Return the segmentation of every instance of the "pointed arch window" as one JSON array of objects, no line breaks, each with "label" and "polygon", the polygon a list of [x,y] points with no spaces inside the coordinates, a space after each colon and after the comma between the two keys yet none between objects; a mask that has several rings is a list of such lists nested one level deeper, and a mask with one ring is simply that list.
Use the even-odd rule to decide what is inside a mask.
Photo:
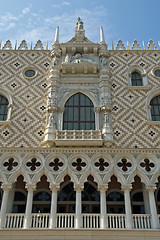
[{"label": "pointed arch window", "polygon": [[5,96],[0,95],[0,121],[6,121],[7,119],[8,110],[8,106],[9,102],[8,102],[7,98],[3,97]]},{"label": "pointed arch window", "polygon": [[134,86],[143,86],[142,77],[137,71],[135,71],[131,73],[131,85]]},{"label": "pointed arch window", "polygon": [[151,108],[151,117],[152,121],[160,121],[160,95],[159,95],[155,97],[151,100],[150,104]]},{"label": "pointed arch window", "polygon": [[63,129],[66,130],[94,130],[95,128],[95,121],[94,106],[91,100],[85,95],[81,93],[76,93],[68,99],[65,105],[63,120]]}]

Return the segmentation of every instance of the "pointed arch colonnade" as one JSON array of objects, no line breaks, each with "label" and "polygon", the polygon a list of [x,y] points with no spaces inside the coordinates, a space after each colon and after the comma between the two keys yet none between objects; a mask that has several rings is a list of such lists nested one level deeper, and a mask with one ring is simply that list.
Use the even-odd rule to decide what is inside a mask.
[{"label": "pointed arch colonnade", "polygon": [[96,153],[92,155],[78,152],[67,155],[56,152],[45,157],[41,154],[26,154],[23,158],[16,154],[4,154],[1,158],[1,169],[0,173],[1,189],[1,200],[0,223],[0,228],[100,228],[104,229],[109,228],[148,228],[159,229],[160,194],[159,188],[160,182],[160,171],[157,157],[153,154],[139,154],[136,158],[129,154],[117,154],[113,157],[106,153]]}]

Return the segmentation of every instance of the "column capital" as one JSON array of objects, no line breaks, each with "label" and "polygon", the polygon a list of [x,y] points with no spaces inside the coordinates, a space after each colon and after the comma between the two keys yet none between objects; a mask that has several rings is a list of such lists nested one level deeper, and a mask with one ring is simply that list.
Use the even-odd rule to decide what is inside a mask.
[{"label": "column capital", "polygon": [[155,184],[150,184],[152,185],[146,185],[145,187],[148,192],[154,192],[157,188]]},{"label": "column capital", "polygon": [[94,107],[94,111],[95,113],[99,113],[100,111],[100,107]]},{"label": "column capital", "polygon": [[103,191],[107,191],[108,187],[108,184],[98,184],[98,191],[101,191],[99,192]]},{"label": "column capital", "polygon": [[77,191],[83,191],[84,187],[84,184],[74,184],[74,190]]},{"label": "column capital", "polygon": [[25,189],[26,187],[27,191],[35,191],[36,189],[36,184],[26,184]]},{"label": "column capital", "polygon": [[7,184],[3,183],[1,187],[3,190],[4,191],[8,191],[12,190],[13,185],[10,183],[5,183]]},{"label": "column capital", "polygon": [[121,190],[125,192],[126,191],[131,191],[132,187],[132,184],[122,184]]},{"label": "column capital", "polygon": [[50,184],[49,187],[52,192],[54,192],[59,191],[60,187],[60,184]]}]

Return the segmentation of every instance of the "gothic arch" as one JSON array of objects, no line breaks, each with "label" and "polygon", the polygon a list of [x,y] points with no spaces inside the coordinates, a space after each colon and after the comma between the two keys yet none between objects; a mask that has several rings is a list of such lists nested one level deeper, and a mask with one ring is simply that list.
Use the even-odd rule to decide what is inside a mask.
[{"label": "gothic arch", "polygon": [[67,168],[67,169],[58,175],[56,179],[56,183],[60,183],[59,184],[64,181],[64,177],[67,175],[70,175],[68,176],[72,179],[70,181],[74,183],[75,185],[75,183],[79,183],[77,175],[72,171],[71,170]]},{"label": "gothic arch", "polygon": [[65,106],[65,104],[69,98],[77,93],[81,93],[88,97],[92,102],[94,106],[94,107],[98,107],[99,105],[98,106],[98,102],[95,95],[94,97],[93,94],[92,94],[87,90],[83,90],[79,89],[77,90],[73,90],[66,94],[67,95],[62,96],[62,98],[60,102],[60,106],[63,107]]},{"label": "gothic arch", "polygon": [[157,88],[154,88],[150,91],[149,92],[147,95],[146,102],[146,106],[148,114],[148,117],[149,121],[152,121],[151,114],[151,107],[150,103],[153,98],[158,96],[159,94],[160,96],[160,86],[159,88],[155,87]]},{"label": "gothic arch", "polygon": [[17,179],[21,174],[24,178],[24,182],[25,180],[26,184],[31,184],[32,182],[32,180],[28,173],[21,168],[19,170],[14,173],[9,177],[8,182],[13,184],[14,183],[15,183]]},{"label": "gothic arch", "polygon": [[4,96],[8,101],[8,110],[7,117],[6,121],[10,121],[11,117],[11,113],[13,105],[13,102],[12,97],[9,91],[3,88],[0,88],[0,95]]}]

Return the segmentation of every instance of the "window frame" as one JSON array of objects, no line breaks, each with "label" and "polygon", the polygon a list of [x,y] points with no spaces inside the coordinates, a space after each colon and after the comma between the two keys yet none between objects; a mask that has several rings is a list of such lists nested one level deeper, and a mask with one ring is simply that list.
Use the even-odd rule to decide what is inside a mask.
[{"label": "window frame", "polygon": [[[69,97],[65,103],[64,107],[62,129],[64,130],[95,130],[96,128],[96,121],[95,117],[94,104],[92,100],[85,94],[80,92],[77,92]],[[76,112],[77,110],[78,120],[74,120],[74,117],[73,120],[68,120],[66,116],[65,115],[65,109],[73,109],[73,113],[75,109]],[[81,115],[82,117],[81,109],[83,112],[84,108],[86,111],[88,107],[90,110],[90,114],[92,117],[93,114],[94,118],[93,121],[85,120],[81,120]],[[83,106],[81,102],[82,96],[86,98],[83,99],[85,100],[85,104]],[[73,99],[73,105],[66,105],[70,102],[69,101],[72,97]],[[74,103],[75,99],[76,101],[76,96],[78,96],[78,100],[77,104]],[[79,129],[74,129],[74,124],[77,124],[78,128]],[[70,129],[68,125],[69,123],[73,125],[72,126],[71,129]],[[83,124],[86,126],[82,129],[81,129],[81,124]],[[86,99],[88,101],[89,99],[89,104],[86,103]],[[90,124],[88,129],[86,124]],[[66,128],[65,126],[66,123]],[[91,120],[91,116],[90,118]]]},{"label": "window frame", "polygon": [[13,106],[13,103],[11,95],[8,91],[2,88],[0,88],[0,96],[2,96],[8,100],[8,108],[6,120],[0,120],[0,125],[7,125],[11,124],[11,114]]}]

